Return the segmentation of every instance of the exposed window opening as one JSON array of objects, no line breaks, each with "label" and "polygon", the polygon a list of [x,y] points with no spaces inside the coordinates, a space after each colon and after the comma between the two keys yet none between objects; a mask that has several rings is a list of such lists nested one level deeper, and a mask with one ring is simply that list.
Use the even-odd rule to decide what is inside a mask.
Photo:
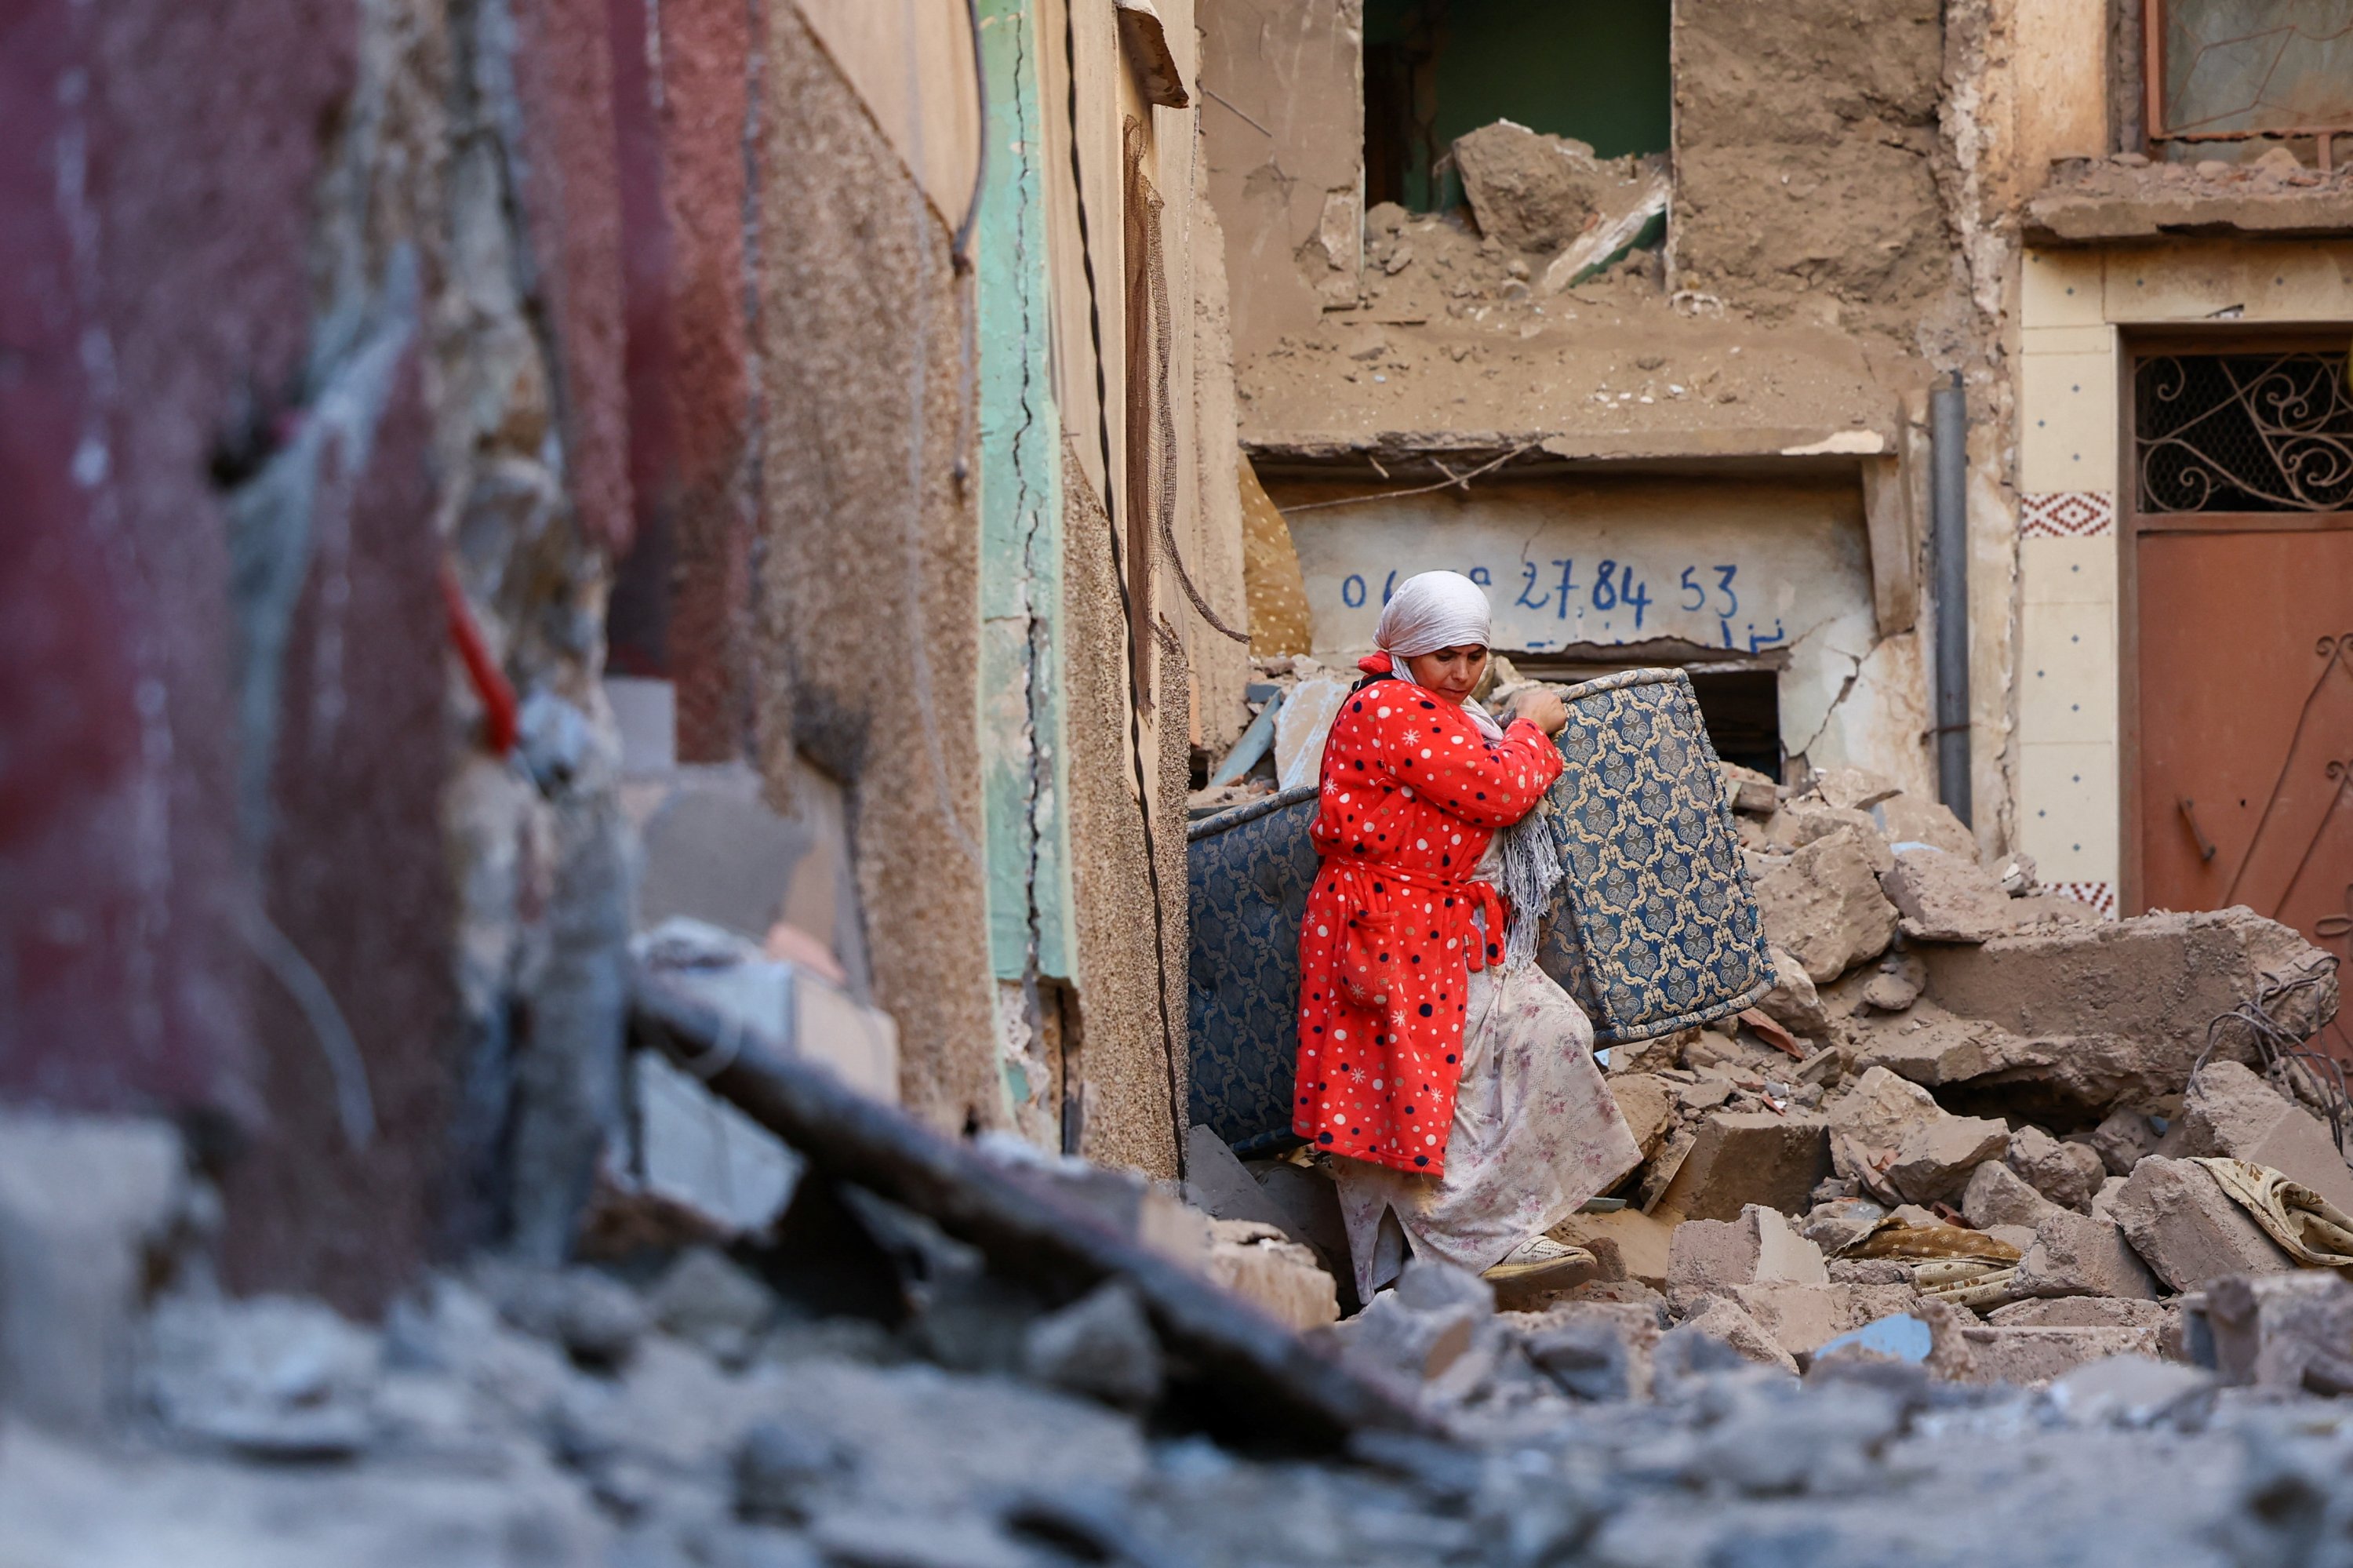
[{"label": "exposed window opening", "polygon": [[1783,779],[1786,758],[1782,748],[1778,698],[1779,670],[1766,662],[1730,664],[1702,657],[1689,644],[1663,642],[1630,647],[1626,654],[1611,660],[1597,649],[1569,655],[1505,652],[1518,674],[1555,682],[1576,683],[1641,665],[1683,667],[1690,678],[1710,740],[1722,760],[1757,770],[1778,781]]},{"label": "exposed window opening", "polygon": [[1666,153],[1671,143],[1670,0],[1367,0],[1365,23],[1366,203],[1397,202],[1413,211],[1440,211],[1462,202],[1462,188],[1445,160],[1453,139],[1501,119],[1588,143],[1600,158]]}]

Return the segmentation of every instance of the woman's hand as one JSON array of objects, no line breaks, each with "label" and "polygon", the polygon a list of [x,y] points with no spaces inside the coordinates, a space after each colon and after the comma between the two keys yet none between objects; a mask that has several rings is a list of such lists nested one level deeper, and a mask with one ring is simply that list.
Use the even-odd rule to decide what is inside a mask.
[{"label": "woman's hand", "polygon": [[1510,715],[1512,719],[1524,719],[1534,724],[1547,736],[1558,735],[1566,726],[1567,718],[1565,707],[1556,687],[1539,684],[1516,693],[1511,700]]}]

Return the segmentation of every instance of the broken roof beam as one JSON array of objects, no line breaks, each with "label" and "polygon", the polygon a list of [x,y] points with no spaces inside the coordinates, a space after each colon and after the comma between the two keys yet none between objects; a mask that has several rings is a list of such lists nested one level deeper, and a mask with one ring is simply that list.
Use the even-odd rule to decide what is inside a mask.
[{"label": "broken roof beam", "polygon": [[789,1058],[776,1043],[659,977],[639,968],[631,981],[631,1032],[806,1157],[814,1171],[861,1187],[923,1216],[985,1254],[992,1268],[1074,1298],[1106,1279],[1122,1279],[1136,1292],[1198,1408],[1249,1423],[1236,1436],[1279,1446],[1332,1448],[1359,1429],[1427,1430],[1415,1412],[1311,1349],[1294,1334],[1170,1259],[1118,1233],[1044,1184],[930,1129],[902,1111],[860,1096],[819,1067]]}]

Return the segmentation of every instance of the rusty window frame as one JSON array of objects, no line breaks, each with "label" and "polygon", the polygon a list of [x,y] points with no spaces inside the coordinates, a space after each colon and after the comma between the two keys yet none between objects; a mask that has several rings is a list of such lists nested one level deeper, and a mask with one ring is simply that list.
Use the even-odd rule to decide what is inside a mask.
[{"label": "rusty window frame", "polygon": [[2167,20],[2177,0],[2142,0],[2143,42],[2144,142],[2150,150],[2165,141],[2188,143],[2308,138],[2316,140],[2319,167],[2325,172],[2332,168],[2332,138],[2353,133],[2353,111],[2341,124],[2279,127],[2237,131],[2171,131],[2167,128],[2165,78],[2165,39]]}]

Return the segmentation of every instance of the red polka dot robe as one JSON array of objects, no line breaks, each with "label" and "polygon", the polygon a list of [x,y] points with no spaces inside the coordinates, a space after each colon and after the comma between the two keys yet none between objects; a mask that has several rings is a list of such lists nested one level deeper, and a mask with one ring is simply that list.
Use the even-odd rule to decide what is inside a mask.
[{"label": "red polka dot robe", "polygon": [[[1301,935],[1302,1006],[1293,1130],[1331,1152],[1430,1176],[1441,1176],[1461,1065],[1468,971],[1502,958],[1504,901],[1488,884],[1472,879],[1493,832],[1527,814],[1563,769],[1561,754],[1539,728],[1523,720],[1510,724],[1500,742],[1488,740],[1463,707],[1402,680],[1380,679],[1360,687],[1343,705],[1326,740],[1314,840],[1324,861],[1310,896]],[[1472,916],[1485,911],[1485,938]]]}]

